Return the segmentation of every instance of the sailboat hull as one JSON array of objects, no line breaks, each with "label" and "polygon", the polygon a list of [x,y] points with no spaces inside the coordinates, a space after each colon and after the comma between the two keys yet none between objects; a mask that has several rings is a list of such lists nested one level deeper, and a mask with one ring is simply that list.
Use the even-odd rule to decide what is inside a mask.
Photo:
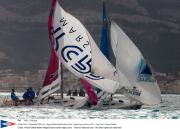
[{"label": "sailboat hull", "polygon": [[[50,105],[57,105],[57,104],[67,108],[77,109],[94,110],[100,110],[117,109],[135,110],[136,110],[141,108],[142,104],[139,103],[131,104],[124,101],[124,104],[123,101],[116,98],[112,101],[105,101],[100,104],[101,105],[96,106],[90,105],[86,102],[88,102],[88,97],[72,96],[68,96],[64,95],[64,97],[62,100],[60,95],[56,95],[54,94],[43,100],[43,105],[47,104]],[[1,103],[1,107],[10,107],[14,105],[13,101],[9,99],[5,98],[2,104]],[[26,106],[24,101],[22,99],[21,102],[18,103],[18,106]],[[35,98],[34,103],[34,105],[38,105],[41,106],[41,104]],[[32,105],[27,105],[30,106]]]}]

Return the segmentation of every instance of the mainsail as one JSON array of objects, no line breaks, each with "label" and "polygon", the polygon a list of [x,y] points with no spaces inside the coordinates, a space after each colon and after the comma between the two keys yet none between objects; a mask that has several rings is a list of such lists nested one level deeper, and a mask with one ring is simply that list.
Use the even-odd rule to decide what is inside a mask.
[{"label": "mainsail", "polygon": [[109,55],[110,57],[109,52],[110,54],[109,50],[110,46],[109,40],[108,25],[108,21],[109,21],[106,13],[108,13],[106,11],[105,2],[103,2],[103,12],[102,17],[103,15],[102,20],[103,18],[103,24],[101,30],[101,36],[100,49],[107,59],[109,60]]},{"label": "mainsail", "polygon": [[[103,6],[102,11],[103,9],[102,14],[102,23],[101,34],[100,49],[104,56],[110,61],[110,48],[109,50],[110,46],[108,45],[110,45],[109,41],[109,37],[108,28],[109,30],[108,25],[108,17],[106,13],[107,13],[106,11],[105,2],[103,2]],[[98,89],[98,95],[97,93],[99,100],[98,105],[101,105],[101,103],[109,94],[105,92]],[[116,72],[114,69],[114,73],[116,74]]]},{"label": "mainsail", "polygon": [[126,93],[131,97],[145,104],[153,105],[156,104],[160,103],[161,99],[160,91],[159,87],[149,66],[146,62],[140,51],[138,49],[134,44],[123,31],[116,23],[112,21],[111,24],[111,31],[110,29],[111,35],[111,44],[114,54],[116,57],[116,66],[117,70],[123,72],[128,79],[128,80],[131,84],[129,88],[125,87],[122,89],[124,93]]},{"label": "mainsail", "polygon": [[[97,47],[95,51],[92,47],[96,47],[90,35],[83,25],[74,17],[63,10],[57,1],[56,4],[54,12],[53,29],[53,33],[55,44],[55,49],[57,52],[64,66],[73,73],[80,78],[82,78],[86,80],[91,84],[105,91],[110,93],[114,93],[119,87],[119,83],[109,78],[105,78],[108,77],[114,74],[112,71],[105,76],[104,72],[101,71],[108,71],[108,69],[103,69],[105,65],[109,68],[113,67],[109,64],[107,64],[107,60],[103,55],[99,54],[101,50],[97,51],[98,49]],[[97,52],[96,55],[101,56],[100,58],[96,58],[94,54],[92,53]],[[103,63],[106,62],[105,64]],[[99,68],[101,69],[96,69]]]},{"label": "mainsail", "polygon": [[61,78],[59,72],[60,74],[60,62],[58,58],[55,50],[53,46],[54,46],[54,40],[52,36],[52,31],[53,15],[52,17],[53,12],[56,2],[56,0],[53,0],[52,5],[52,7],[49,15],[48,26],[49,36],[51,44],[51,56],[49,64],[45,77],[44,81],[43,86],[38,96],[39,101],[40,101],[44,98],[50,95],[60,89],[61,82]]},{"label": "mainsail", "polygon": [[[109,28],[110,30],[110,18],[108,17],[106,8],[106,4],[103,0],[103,10],[102,17],[103,23],[101,31],[101,36],[100,49],[101,51],[104,55],[111,63],[115,62],[115,59],[113,51],[110,46],[111,46],[110,35]],[[114,70],[116,81],[120,81],[121,86],[120,89],[123,86],[129,86],[130,84],[126,77],[125,76],[120,70],[114,69]]]}]

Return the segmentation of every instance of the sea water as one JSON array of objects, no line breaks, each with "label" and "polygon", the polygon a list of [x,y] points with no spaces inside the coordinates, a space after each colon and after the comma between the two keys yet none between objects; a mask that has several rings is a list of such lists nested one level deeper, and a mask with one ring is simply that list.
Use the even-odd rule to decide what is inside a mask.
[{"label": "sea water", "polygon": [[[0,119],[2,118],[17,119],[93,119],[97,118],[102,119],[180,119],[180,95],[162,95],[162,100],[163,100],[161,104],[154,106],[142,106],[142,108],[138,110],[127,110],[117,109],[99,110],[79,109],[71,109],[63,107],[57,104],[53,105],[43,105],[39,106],[35,105],[31,106],[21,106],[13,107],[15,106],[9,107],[0,107]],[[0,93],[0,98],[1,102],[2,100],[7,94],[4,94]]]}]

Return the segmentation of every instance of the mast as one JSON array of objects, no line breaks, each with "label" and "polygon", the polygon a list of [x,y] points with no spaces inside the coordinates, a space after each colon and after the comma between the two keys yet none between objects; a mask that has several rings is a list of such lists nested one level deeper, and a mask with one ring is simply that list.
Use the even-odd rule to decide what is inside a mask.
[{"label": "mast", "polygon": [[103,1],[102,16],[102,25],[101,34],[100,49],[101,51],[108,60],[109,58],[109,43],[108,28],[108,18],[106,12],[106,5],[105,1]]},{"label": "mast", "polygon": [[63,69],[62,64],[61,62],[60,67],[61,71],[60,69],[61,75],[61,83],[60,87],[61,91],[61,99],[63,103],[63,97],[64,99],[63,92]]}]

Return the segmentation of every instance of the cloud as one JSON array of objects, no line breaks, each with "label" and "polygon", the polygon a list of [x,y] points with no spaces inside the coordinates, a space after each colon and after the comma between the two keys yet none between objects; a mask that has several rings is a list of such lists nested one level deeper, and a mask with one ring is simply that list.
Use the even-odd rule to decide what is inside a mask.
[{"label": "cloud", "polygon": [[15,11],[14,12],[6,9],[7,8],[5,8],[1,6],[0,7],[0,21],[7,22],[36,22],[45,23],[47,22],[47,18],[49,13],[49,10],[45,10],[47,11],[40,13],[35,14],[37,15],[27,16],[23,16],[19,14]]}]

